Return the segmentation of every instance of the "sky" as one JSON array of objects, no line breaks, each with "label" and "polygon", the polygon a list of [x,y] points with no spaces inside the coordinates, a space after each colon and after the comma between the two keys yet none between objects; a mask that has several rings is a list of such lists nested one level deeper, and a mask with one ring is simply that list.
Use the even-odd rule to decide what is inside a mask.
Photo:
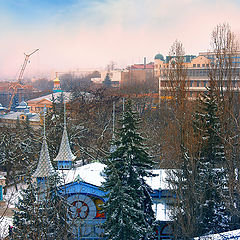
[{"label": "sky", "polygon": [[135,63],[142,63],[145,56],[149,62],[154,61],[154,56],[159,53],[167,55],[171,46],[176,39],[182,42],[186,53],[196,55],[202,51],[210,50],[211,32],[218,24],[228,23],[237,36],[240,36],[240,0],[235,0],[0,0],[0,81],[10,78],[16,79],[24,60],[24,53],[30,53],[36,49],[40,50],[31,56],[24,75],[30,78],[53,77],[54,72],[62,72],[95,68],[102,69],[113,60],[119,68]]}]

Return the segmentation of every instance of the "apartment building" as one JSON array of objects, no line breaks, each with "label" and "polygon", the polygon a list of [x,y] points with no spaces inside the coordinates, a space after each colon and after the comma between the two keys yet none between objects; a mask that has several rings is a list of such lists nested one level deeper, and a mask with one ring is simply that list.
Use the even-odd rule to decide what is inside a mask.
[{"label": "apartment building", "polygon": [[[191,55],[187,55],[183,56],[183,65],[186,69],[187,77],[187,87],[188,95],[190,99],[196,99],[199,94],[205,91],[209,85],[209,68],[211,63],[216,63],[217,59],[217,55],[212,52],[202,52],[197,56]],[[156,54],[154,61],[154,72],[155,76],[159,79],[159,96],[163,96],[166,91],[168,86],[167,82],[168,80],[166,77],[166,72],[170,65],[171,61],[174,61],[174,57],[170,56],[166,56],[166,60],[162,54]],[[240,51],[230,55],[224,55],[223,62],[224,66],[224,58],[229,60],[225,62],[231,62],[231,66],[233,70],[233,75],[232,86],[237,92],[240,87],[239,81],[240,57]],[[227,84],[227,79],[224,83],[225,88]]]}]

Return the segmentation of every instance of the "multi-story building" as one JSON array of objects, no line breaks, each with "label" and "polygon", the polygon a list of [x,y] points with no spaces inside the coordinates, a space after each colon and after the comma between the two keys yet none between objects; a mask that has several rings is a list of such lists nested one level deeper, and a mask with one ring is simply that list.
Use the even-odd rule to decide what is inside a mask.
[{"label": "multi-story building", "polygon": [[154,63],[146,63],[146,58],[144,58],[144,63],[142,64],[134,64],[128,67],[124,70],[122,71],[121,76],[121,80],[120,87],[122,88],[126,88],[138,85],[141,85],[147,87],[147,86],[152,87],[153,84],[154,86]]},{"label": "multi-story building", "polygon": [[[183,56],[183,65],[186,70],[186,81],[188,82],[187,87],[188,95],[190,99],[195,99],[200,93],[205,91],[209,85],[209,72],[210,64],[217,61],[216,56],[213,52],[202,52],[197,56],[191,55],[187,55]],[[170,65],[171,61],[175,61],[173,56],[168,56],[164,60],[164,56],[160,54],[156,54],[154,61],[154,72],[159,81],[159,98],[165,96],[164,94],[168,87],[168,79],[166,76],[167,71],[170,70]],[[231,58],[231,66],[234,70],[234,74],[232,84],[233,89],[238,90],[240,86],[237,80],[238,80],[240,65],[240,52],[237,52],[231,55],[224,55],[225,59],[227,58]],[[224,87],[227,83],[227,80],[224,81]]]}]

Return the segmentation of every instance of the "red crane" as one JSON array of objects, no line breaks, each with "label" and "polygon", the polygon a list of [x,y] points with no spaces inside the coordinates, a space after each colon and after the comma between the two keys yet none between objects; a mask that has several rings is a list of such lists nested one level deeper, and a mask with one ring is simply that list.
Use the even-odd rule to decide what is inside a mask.
[{"label": "red crane", "polygon": [[11,98],[9,104],[8,110],[10,111],[11,109],[12,104],[14,96],[15,96],[19,88],[20,89],[24,89],[24,85],[22,83],[23,75],[27,65],[29,59],[31,55],[38,51],[40,49],[37,49],[35,50],[29,54],[24,53],[25,57],[24,62],[21,68],[20,73],[18,77],[17,82],[10,84],[9,88],[9,92],[11,91],[12,93]]}]

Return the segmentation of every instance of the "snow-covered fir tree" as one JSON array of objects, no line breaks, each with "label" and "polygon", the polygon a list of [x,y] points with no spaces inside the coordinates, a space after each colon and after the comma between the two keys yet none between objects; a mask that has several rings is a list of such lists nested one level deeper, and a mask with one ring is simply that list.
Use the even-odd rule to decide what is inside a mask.
[{"label": "snow-covered fir tree", "polygon": [[123,118],[120,122],[121,126],[117,133],[117,140],[113,142],[115,146],[109,157],[105,171],[105,177],[106,181],[103,185],[103,189],[108,193],[108,200],[103,207],[106,214],[105,231],[107,238],[113,240],[128,240],[151,239],[153,233],[154,213],[152,209],[152,200],[150,194],[151,189],[146,183],[145,177],[152,175],[146,170],[150,170],[153,166],[153,162],[146,151],[143,144],[144,140],[137,131],[137,125],[139,121],[137,114],[132,111],[131,101],[128,101],[126,108],[126,112],[123,113]]},{"label": "snow-covered fir tree", "polygon": [[38,208],[36,204],[37,193],[37,189],[34,187],[32,183],[29,183],[28,187],[22,191],[21,197],[19,199],[17,206],[18,210],[14,212],[13,222],[14,226],[14,239],[33,239],[37,237],[36,234],[37,234],[36,230],[41,227],[38,216]]},{"label": "snow-covered fir tree", "polygon": [[47,179],[44,184],[44,188],[31,182],[29,182],[27,189],[23,190],[22,194],[16,207],[18,209],[14,213],[13,223],[14,227],[13,232],[14,239],[47,239],[51,240],[58,239],[72,239],[70,225],[69,227],[68,220],[67,210],[69,206],[66,199],[59,194],[58,184],[59,186],[60,181],[59,177],[55,174]]},{"label": "snow-covered fir tree", "polygon": [[169,201],[169,205],[171,212],[172,223],[176,239],[190,239],[198,235],[199,231],[199,226],[198,222],[200,217],[200,211],[199,204],[202,199],[200,194],[199,196],[199,166],[197,160],[196,155],[185,146],[182,144],[180,147],[179,163],[177,164],[177,168],[168,172],[168,183],[173,196],[175,196],[173,201]]},{"label": "snow-covered fir tree", "polygon": [[200,154],[199,162],[200,166],[200,190],[203,197],[203,203],[201,206],[201,220],[199,224],[199,228],[203,232],[201,234],[222,232],[229,229],[230,220],[224,201],[226,199],[227,189],[227,182],[226,161],[224,149],[224,145],[221,132],[222,132],[220,117],[221,107],[221,100],[218,96],[218,90],[215,85],[215,81],[210,81],[210,85],[207,89],[207,91],[200,100],[200,110],[197,115],[196,128],[200,131],[202,148]]}]

